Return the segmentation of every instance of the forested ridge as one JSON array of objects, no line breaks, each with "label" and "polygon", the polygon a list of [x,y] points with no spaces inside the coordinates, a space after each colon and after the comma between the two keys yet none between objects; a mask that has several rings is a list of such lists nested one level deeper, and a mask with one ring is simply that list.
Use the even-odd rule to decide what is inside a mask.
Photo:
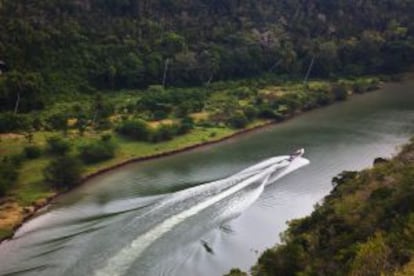
[{"label": "forested ridge", "polygon": [[394,73],[403,69],[413,61],[414,5],[412,0],[352,1],[296,0],[258,1],[226,0],[222,1],[186,0],[177,1],[169,0],[42,0],[36,1],[0,0],[0,58],[11,71],[23,74],[22,78],[57,93],[67,90],[78,90],[86,92],[97,89],[142,88],[150,84],[185,85],[197,85],[217,80],[251,77],[267,72],[277,74],[304,75],[312,63],[311,77],[325,77],[343,74],[354,75],[373,73]]}]

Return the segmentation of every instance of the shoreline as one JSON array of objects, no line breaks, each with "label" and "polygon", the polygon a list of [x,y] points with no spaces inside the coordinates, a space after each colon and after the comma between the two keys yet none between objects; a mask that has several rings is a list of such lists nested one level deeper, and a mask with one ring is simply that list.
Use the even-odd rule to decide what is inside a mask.
[{"label": "shoreline", "polygon": [[111,171],[133,163],[138,163],[170,156],[201,148],[207,146],[217,144],[240,136],[252,132],[277,124],[285,122],[310,111],[301,112],[280,122],[274,120],[262,123],[248,128],[242,129],[224,137],[214,140],[207,141],[187,146],[173,150],[162,152],[156,154],[145,156],[128,159],[119,163],[98,170],[88,174],[82,178],[75,188],[64,191],[56,192],[52,195],[32,204],[31,206],[24,207],[24,213],[22,221],[14,226],[10,234],[4,237],[0,238],[0,244],[5,241],[12,239],[17,231],[28,221],[36,215],[38,211],[48,206],[53,201],[76,188],[95,177],[96,177]]},{"label": "shoreline", "polygon": [[[143,162],[162,158],[212,145],[213,145],[236,138],[243,135],[275,125],[282,124],[303,115],[313,111],[322,109],[342,102],[343,101],[335,101],[330,104],[309,110],[304,110],[296,112],[280,121],[276,120],[271,120],[239,130],[227,136],[190,145],[175,149],[146,156],[137,157],[128,159],[107,167],[102,168],[83,176],[77,186],[69,190],[56,192],[49,196],[39,200],[28,206],[22,207],[23,211],[22,217],[19,223],[15,224],[10,231],[10,234],[0,237],[0,244],[13,238],[16,232],[28,221],[34,217],[38,212],[40,210],[46,207],[61,196],[84,184],[91,179],[129,164]],[[409,79],[411,79],[410,74],[406,74],[402,81]],[[384,86],[380,85],[378,88],[372,91],[373,93],[379,90]],[[350,98],[353,98],[358,93],[349,94]]]}]

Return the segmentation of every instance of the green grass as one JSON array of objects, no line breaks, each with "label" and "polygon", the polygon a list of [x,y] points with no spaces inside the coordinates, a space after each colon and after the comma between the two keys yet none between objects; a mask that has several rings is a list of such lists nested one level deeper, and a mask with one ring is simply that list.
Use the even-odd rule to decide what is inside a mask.
[{"label": "green grass", "polygon": [[118,146],[115,158],[110,160],[86,167],[86,174],[89,174],[101,169],[135,158],[143,157],[172,151],[208,141],[217,140],[232,134],[236,131],[228,128],[196,128],[189,133],[185,135],[177,137],[169,141],[158,143],[138,142],[115,135],[114,139]]},{"label": "green grass", "polygon": [[14,232],[13,231],[12,229],[1,229],[0,227],[0,240],[1,240],[10,236],[12,236],[10,235]]},{"label": "green grass", "polygon": [[[236,132],[229,128],[195,128],[189,133],[185,135],[177,137],[169,141],[158,143],[139,142],[124,138],[113,133],[114,141],[117,145],[116,156],[110,160],[91,165],[85,166],[84,176],[88,175],[102,169],[107,168],[134,158],[144,157],[172,151],[193,145],[220,139]],[[19,177],[15,186],[12,192],[12,196],[23,206],[28,206],[41,199],[49,196],[54,193],[44,182],[43,175],[43,171],[52,158],[45,153],[41,158],[30,160],[25,160],[19,172]],[[19,154],[28,143],[23,136],[18,138],[4,138],[0,144],[0,151],[10,154]],[[98,139],[101,133],[88,133],[82,137],[71,134],[68,137],[72,144],[72,154],[77,154],[77,150],[79,146],[92,140]],[[44,148],[46,144],[46,138],[60,133],[53,132],[37,132],[34,136],[33,143]]]}]

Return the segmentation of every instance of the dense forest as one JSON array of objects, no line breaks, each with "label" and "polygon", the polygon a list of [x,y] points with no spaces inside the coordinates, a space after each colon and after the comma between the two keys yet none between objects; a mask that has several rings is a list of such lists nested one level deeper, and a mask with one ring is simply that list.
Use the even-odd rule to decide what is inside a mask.
[{"label": "dense forest", "polygon": [[144,88],[151,84],[162,84],[170,86],[184,86],[206,84],[212,81],[250,77],[265,73],[294,76],[333,77],[340,75],[355,75],[379,73],[394,73],[402,70],[414,60],[414,24],[412,20],[414,4],[411,0],[351,1],[300,0],[256,1],[226,0],[222,1],[186,0],[72,0],[68,1],[56,0],[25,1],[19,0],[0,0],[0,70],[8,72],[0,82],[0,110],[16,110],[16,97],[21,97],[18,110],[27,111],[44,107],[48,97],[41,94],[46,92],[51,95],[74,91],[90,93],[96,90],[106,90],[126,88]]},{"label": "dense forest", "polygon": [[[348,171],[342,173],[333,179],[333,190],[325,199],[322,205],[317,205],[311,216],[301,219],[292,221],[287,231],[282,235],[284,243],[276,248],[270,249],[263,253],[259,259],[258,263],[252,270],[252,275],[268,276],[273,275],[351,275],[356,276],[379,275],[393,275],[408,276],[414,274],[414,204],[414,138],[411,143],[403,148],[402,152],[391,161],[380,158],[376,159],[374,168],[359,172]],[[229,275],[247,275],[235,268]]]}]

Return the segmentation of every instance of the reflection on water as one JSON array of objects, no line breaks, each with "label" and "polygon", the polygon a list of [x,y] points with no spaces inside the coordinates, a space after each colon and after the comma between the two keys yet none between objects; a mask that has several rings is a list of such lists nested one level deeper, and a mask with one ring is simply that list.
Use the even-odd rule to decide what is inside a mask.
[{"label": "reflection on water", "polygon": [[[330,179],[342,170],[360,169],[369,166],[375,157],[388,156],[396,151],[396,145],[403,143],[414,133],[414,82],[402,84],[390,84],[383,91],[353,97],[350,101],[314,111],[288,122],[217,145],[158,160],[130,165],[92,180],[87,184],[61,198],[36,218],[20,229],[15,239],[0,246],[0,276],[8,272],[21,271],[15,275],[82,275],[104,271],[105,265],[120,252],[146,233],[159,234],[137,241],[142,252],[138,255],[132,250],[116,263],[122,267],[118,270],[128,275],[221,275],[236,266],[247,270],[256,260],[258,253],[277,242],[278,234],[286,228],[285,221],[310,213],[313,205],[331,190]],[[223,191],[226,185],[221,185],[213,192],[204,189],[200,184],[226,178],[260,160],[292,151],[301,147],[307,148],[306,157],[313,161],[307,166],[263,189],[260,184],[249,185],[220,200],[210,202],[206,208],[192,208]],[[180,198],[180,190],[199,191],[191,196]],[[242,215],[230,221],[252,202],[254,202]],[[176,224],[177,216],[185,220]],[[151,245],[141,246],[149,241]]]}]

